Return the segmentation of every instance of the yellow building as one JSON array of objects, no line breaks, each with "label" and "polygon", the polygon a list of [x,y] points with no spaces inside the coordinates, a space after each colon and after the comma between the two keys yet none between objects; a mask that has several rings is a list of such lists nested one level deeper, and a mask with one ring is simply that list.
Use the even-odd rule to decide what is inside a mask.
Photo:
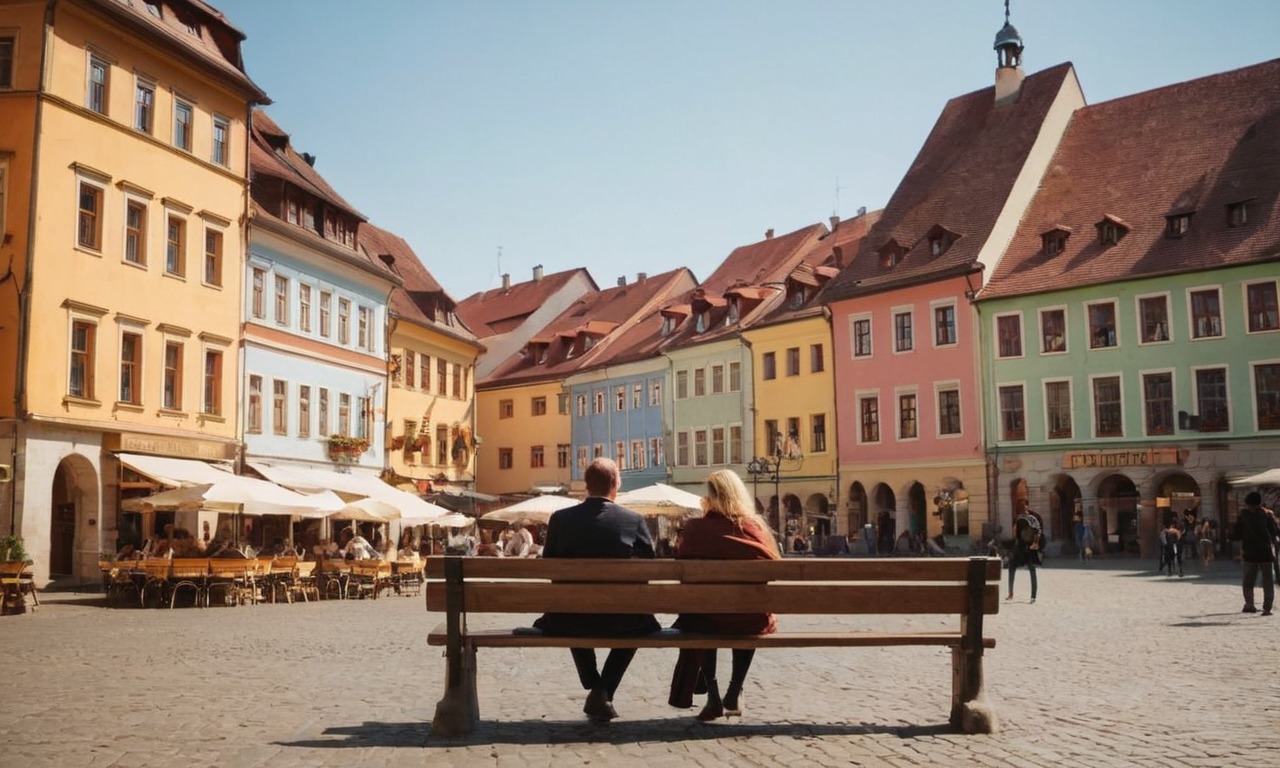
[{"label": "yellow building", "polygon": [[474,373],[477,358],[484,348],[457,317],[453,301],[402,238],[367,223],[360,226],[360,246],[374,258],[380,258],[405,284],[391,292],[389,316],[390,386],[387,397],[388,458],[386,465],[395,476],[413,481],[420,491],[476,491]]},{"label": "yellow building", "polygon": [[11,51],[13,83],[0,91],[0,188],[5,236],[0,256],[17,290],[1,289],[0,414],[8,420],[14,476],[0,520],[25,538],[40,580],[97,581],[99,553],[148,536],[168,518],[123,513],[119,500],[180,479],[181,465],[153,461],[156,457],[231,461],[237,456],[237,361],[246,211],[247,115],[266,96],[241,70],[241,33],[207,5],[195,0],[64,0],[54,3],[0,0],[0,52]]},{"label": "yellow building", "polygon": [[507,386],[497,384],[476,391],[477,434],[487,438],[477,457],[477,490],[493,495],[544,492],[567,493],[571,484],[571,469],[569,453],[571,422],[562,394],[564,390],[562,376],[537,381],[525,381]]}]

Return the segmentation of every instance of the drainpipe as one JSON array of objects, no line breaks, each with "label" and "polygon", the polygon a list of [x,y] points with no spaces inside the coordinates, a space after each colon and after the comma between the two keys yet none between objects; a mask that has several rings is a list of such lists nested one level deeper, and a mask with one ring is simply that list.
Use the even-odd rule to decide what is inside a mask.
[{"label": "drainpipe", "polygon": [[[664,446],[666,450],[664,471],[666,481],[669,485],[675,477],[672,469],[676,456],[676,447],[675,434],[676,430],[674,362],[668,353],[662,352],[661,356],[666,359],[668,367],[667,373],[664,377],[664,381],[668,382],[667,391],[663,396],[663,407],[665,412],[667,402],[671,403],[670,413],[671,417],[670,436],[670,444],[667,444],[666,434],[663,438]],[[666,422],[665,417],[663,423],[665,433]]]},{"label": "drainpipe", "polygon": [[[988,418],[989,413],[999,414],[999,400],[997,392],[994,410],[989,409],[987,398],[984,393],[979,401],[981,410],[982,446],[984,461],[988,502],[987,517],[991,524],[993,537],[999,538],[994,530],[999,524],[998,515],[999,471],[992,453],[991,438],[991,425]],[[977,331],[975,335],[975,353],[978,357],[979,393],[994,392],[994,372],[990,369],[994,364],[991,355],[984,354],[988,344],[984,341],[985,325],[980,304],[970,298],[969,303],[976,318]]]}]

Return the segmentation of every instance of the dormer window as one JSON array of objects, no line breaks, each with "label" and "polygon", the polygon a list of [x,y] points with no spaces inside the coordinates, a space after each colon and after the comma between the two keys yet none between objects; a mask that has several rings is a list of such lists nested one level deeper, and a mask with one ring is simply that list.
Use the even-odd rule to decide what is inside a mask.
[{"label": "dormer window", "polygon": [[901,262],[906,251],[895,240],[891,240],[879,249],[880,263],[883,268],[890,268]]},{"label": "dormer window", "polygon": [[740,299],[736,296],[729,297],[728,308],[728,312],[726,318],[726,325],[733,325],[739,321],[741,308]]},{"label": "dormer window", "polygon": [[806,286],[799,284],[794,284],[789,302],[789,307],[793,309],[797,309],[803,306],[807,299],[807,293]]},{"label": "dormer window", "polygon": [[695,323],[695,330],[699,333],[704,332],[707,330],[709,318],[709,311],[705,310],[697,312]]},{"label": "dormer window", "polygon": [[675,326],[674,319],[669,316],[663,316],[660,332],[661,336],[665,337],[669,335],[673,332]]},{"label": "dormer window", "polygon": [[1042,247],[1045,255],[1050,256],[1058,254],[1065,250],[1066,243],[1071,233],[1071,229],[1060,226],[1052,229],[1042,234]]},{"label": "dormer window", "polygon": [[1131,228],[1126,223],[1114,216],[1107,215],[1095,225],[1098,231],[1099,242],[1104,246],[1116,245],[1121,241]]},{"label": "dormer window", "polygon": [[162,12],[159,3],[148,0],[145,3],[147,11],[152,15],[158,18],[162,18]]},{"label": "dormer window", "polygon": [[582,337],[582,348],[584,352],[593,348],[596,342],[596,338],[593,336],[585,333]]},{"label": "dormer window", "polygon": [[1166,217],[1166,237],[1173,238],[1182,238],[1189,230],[1192,213],[1181,213],[1172,215]]},{"label": "dormer window", "polygon": [[1245,226],[1248,222],[1248,201],[1240,201],[1227,205],[1227,218],[1229,227],[1240,227]]},{"label": "dormer window", "polygon": [[940,224],[932,226],[926,236],[928,242],[930,258],[936,258],[944,254],[959,237],[957,233],[951,231]]},{"label": "dormer window", "polygon": [[930,240],[930,254],[935,257],[939,255],[943,252],[945,246],[941,237],[932,237]]}]

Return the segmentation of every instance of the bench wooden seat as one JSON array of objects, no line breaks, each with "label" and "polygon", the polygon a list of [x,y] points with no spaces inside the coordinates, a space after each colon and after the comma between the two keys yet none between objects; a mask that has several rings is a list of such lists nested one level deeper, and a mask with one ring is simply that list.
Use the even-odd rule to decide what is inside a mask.
[{"label": "bench wooden seat", "polygon": [[[982,655],[996,640],[983,634],[983,616],[998,613],[1001,566],[995,558],[789,559],[778,561],[614,560],[439,557],[427,557],[427,610],[445,613],[445,622],[428,634],[428,644],[446,648],[446,688],[433,720],[432,734],[449,737],[470,733],[479,719],[475,682],[476,649],[512,647],[677,648],[758,648],[937,646],[952,648],[952,727],[969,731],[990,730],[991,718],[966,716],[982,695]],[[569,637],[544,635],[528,627],[473,631],[467,629],[467,614],[616,613],[756,613],[768,611],[776,614],[909,616],[947,614],[958,617],[954,631],[939,630],[787,632],[785,618],[779,618],[779,633],[759,636],[693,634],[667,630],[648,635],[625,637]]]}]

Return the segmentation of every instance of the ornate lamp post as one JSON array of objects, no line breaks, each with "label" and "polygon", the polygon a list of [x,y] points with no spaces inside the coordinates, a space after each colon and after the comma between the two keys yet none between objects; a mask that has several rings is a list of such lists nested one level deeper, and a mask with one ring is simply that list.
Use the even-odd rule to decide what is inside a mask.
[{"label": "ornate lamp post", "polygon": [[753,482],[753,494],[759,497],[757,488],[759,479],[763,477],[767,482],[771,480],[775,487],[775,498],[777,506],[778,524],[778,533],[781,547],[783,551],[787,551],[786,523],[780,491],[780,469],[782,458],[780,454],[772,457],[754,457],[746,464],[746,469]]}]

